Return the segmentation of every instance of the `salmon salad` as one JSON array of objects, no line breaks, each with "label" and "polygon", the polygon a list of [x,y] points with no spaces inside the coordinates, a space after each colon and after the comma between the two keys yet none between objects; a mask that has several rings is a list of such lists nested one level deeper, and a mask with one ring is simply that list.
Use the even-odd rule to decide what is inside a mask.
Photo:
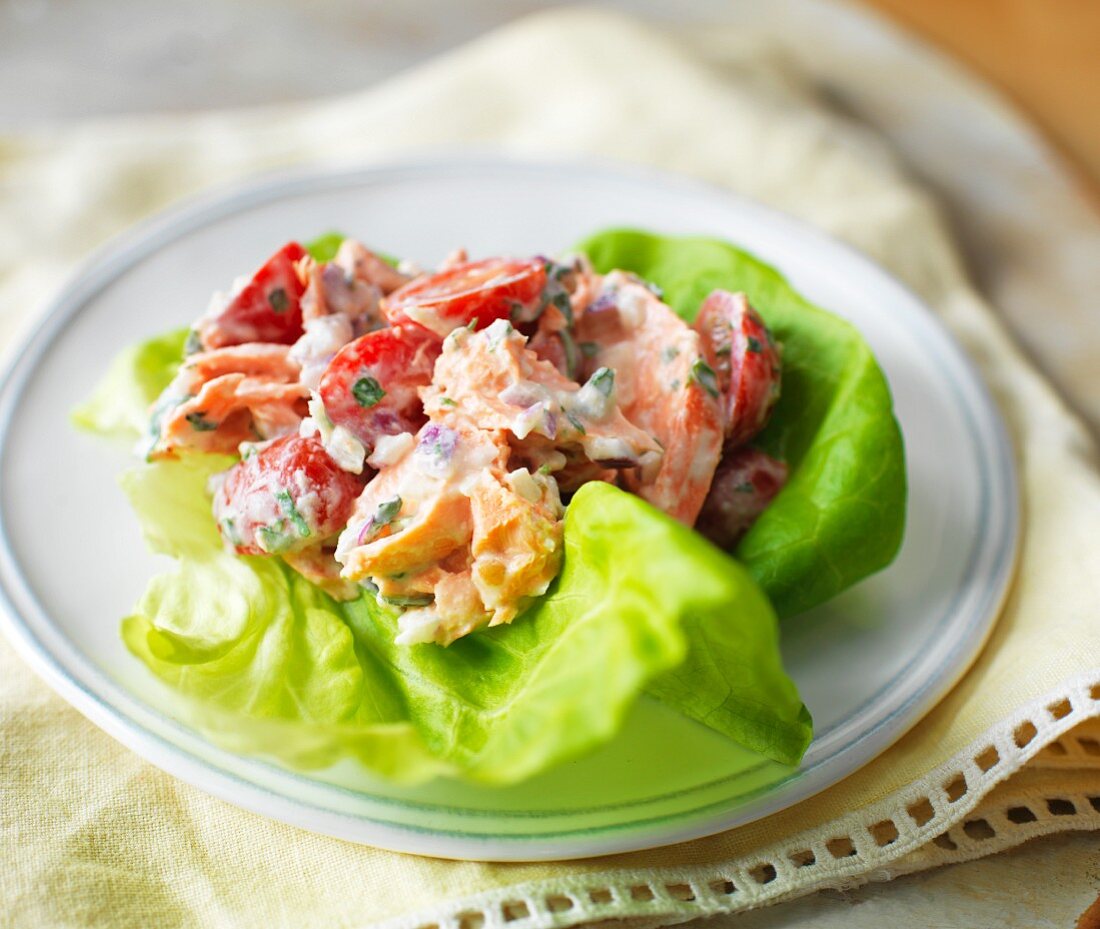
[{"label": "salmon salad", "polygon": [[152,408],[141,454],[151,461],[194,453],[229,454],[240,459],[213,480],[213,518],[225,544],[241,555],[277,558],[340,601],[370,595],[399,612],[397,643],[449,643],[481,628],[509,623],[547,590],[563,568],[565,507],[581,486],[594,480],[615,484],[727,549],[739,540],[785,484],[788,467],[753,445],[781,394],[782,349],[743,293],[713,290],[689,325],[665,303],[659,287],[623,270],[598,275],[584,255],[472,258],[458,249],[433,270],[391,261],[352,239],[343,239],[327,261],[291,241],[253,273],[213,299],[191,330],[183,364]]}]

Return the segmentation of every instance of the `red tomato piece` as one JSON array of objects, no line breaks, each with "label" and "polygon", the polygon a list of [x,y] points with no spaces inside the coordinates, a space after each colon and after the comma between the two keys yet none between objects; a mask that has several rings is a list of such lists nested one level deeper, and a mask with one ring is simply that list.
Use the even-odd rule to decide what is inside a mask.
[{"label": "red tomato piece", "polygon": [[726,441],[729,446],[738,446],[747,442],[763,428],[780,393],[781,365],[780,349],[766,325],[743,295],[716,289],[703,303],[694,325],[701,338],[705,358],[716,373],[722,402]]},{"label": "red tomato piece", "polygon": [[291,344],[301,336],[303,331],[300,301],[305,288],[295,266],[308,253],[297,242],[289,242],[269,258],[242,290],[233,296],[221,311],[198,322],[195,328],[203,347],[207,350],[252,342]]},{"label": "red tomato piece", "polygon": [[728,549],[735,545],[784,486],[788,472],[786,464],[755,448],[743,447],[727,451],[717,468],[709,491],[695,526],[696,530],[721,547]]},{"label": "red tomato piece", "polygon": [[547,277],[545,261],[540,259],[515,259],[491,258],[478,261],[461,263],[438,273],[417,278],[385,298],[382,303],[383,311],[393,324],[417,323],[444,337],[454,329],[475,322],[480,329],[501,318],[520,322],[534,319],[543,303]]},{"label": "red tomato piece", "polygon": [[370,449],[380,435],[417,431],[426,420],[417,388],[430,384],[436,359],[441,352],[441,341],[432,332],[415,325],[408,324],[373,331],[345,345],[334,357],[320,380],[319,391],[327,415],[334,424],[344,426]]},{"label": "red tomato piece", "polygon": [[256,555],[292,553],[319,544],[341,530],[348,522],[365,479],[340,469],[316,438],[293,435],[279,439],[231,468],[214,498],[214,514],[221,534],[239,553]]}]

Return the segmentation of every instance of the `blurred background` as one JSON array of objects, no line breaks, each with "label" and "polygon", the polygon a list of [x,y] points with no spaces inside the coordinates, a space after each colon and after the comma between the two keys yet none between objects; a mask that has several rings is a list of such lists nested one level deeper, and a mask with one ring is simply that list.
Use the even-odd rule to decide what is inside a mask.
[{"label": "blurred background", "polygon": [[[0,0],[0,128],[16,128],[71,118],[126,112],[192,110],[290,101],[360,89],[515,18],[559,4],[526,0],[405,0],[397,3],[378,0],[188,0]],[[1100,200],[1100,3],[1095,0],[862,0],[866,6],[923,37],[999,85],[1041,128]],[[688,28],[712,22],[738,24],[760,4],[723,0],[607,0],[598,4]]]}]

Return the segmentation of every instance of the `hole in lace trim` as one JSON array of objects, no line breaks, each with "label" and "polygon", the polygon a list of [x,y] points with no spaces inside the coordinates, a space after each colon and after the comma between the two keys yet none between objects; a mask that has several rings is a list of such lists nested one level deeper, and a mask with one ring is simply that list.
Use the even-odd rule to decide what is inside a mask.
[{"label": "hole in lace trim", "polygon": [[1058,720],[1062,719],[1071,714],[1073,708],[1069,699],[1063,699],[1048,706],[1047,710],[1053,720]]},{"label": "hole in lace trim", "polygon": [[1090,804],[1096,812],[1100,813],[1100,797],[1094,796],[1090,796],[1088,800]]},{"label": "hole in lace trim", "polygon": [[709,888],[714,894],[728,896],[734,894],[737,890],[734,882],[728,879],[719,879],[709,883]]},{"label": "hole in lace trim", "polygon": [[996,836],[996,832],[986,819],[982,819],[964,821],[963,830],[966,835],[972,839],[979,840],[987,840]]},{"label": "hole in lace trim", "polygon": [[651,887],[647,885],[638,885],[630,887],[630,895],[632,900],[643,902],[648,902],[655,899],[655,895]]},{"label": "hole in lace trim", "polygon": [[610,890],[606,888],[600,888],[589,891],[589,898],[592,903],[597,904],[604,904],[613,902],[613,896]]},{"label": "hole in lace trim", "polygon": [[1100,683],[1096,683],[1091,686],[1089,693],[1091,698],[1095,701],[1100,701]]},{"label": "hole in lace trim", "polygon": [[775,880],[777,876],[777,872],[774,866],[769,863],[763,863],[752,868],[749,872],[757,884],[763,885],[770,883]]},{"label": "hole in lace trim", "polygon": [[1085,754],[1093,756],[1100,756],[1100,742],[1095,739],[1087,737],[1078,737],[1077,741],[1080,747]]},{"label": "hole in lace trim", "polygon": [[1047,800],[1047,807],[1050,813],[1055,816],[1061,816],[1076,815],[1077,811],[1075,806],[1070,800],[1059,798],[1052,798]]},{"label": "hole in lace trim", "polygon": [[687,902],[694,901],[696,898],[693,888],[687,884],[674,884],[665,886],[666,892],[674,899],[678,901]]},{"label": "hole in lace trim", "polygon": [[548,910],[552,913],[561,913],[571,910],[575,906],[575,902],[572,898],[561,895],[554,895],[547,898],[545,902]]},{"label": "hole in lace trim", "polygon": [[520,899],[516,901],[507,902],[502,905],[502,916],[505,922],[509,922],[524,919],[530,917],[530,911],[526,903]]},{"label": "hole in lace trim", "polygon": [[1033,723],[1026,721],[1019,725],[1014,732],[1014,741],[1018,748],[1024,748],[1034,739],[1037,734],[1037,730]]},{"label": "hole in lace trim", "polygon": [[920,801],[907,808],[907,812],[914,821],[917,826],[922,826],[932,820],[935,814],[934,808],[928,798],[922,798]]},{"label": "hole in lace trim", "polygon": [[949,833],[945,832],[933,838],[933,843],[939,847],[946,850],[955,851],[958,847],[954,840],[950,837]]},{"label": "hole in lace trim", "polygon": [[483,912],[468,911],[457,915],[459,929],[483,929],[485,922],[485,916]]},{"label": "hole in lace trim", "polygon": [[899,838],[899,832],[895,823],[891,820],[884,820],[869,827],[869,831],[876,844],[880,847],[888,846]]},{"label": "hole in lace trim", "polygon": [[998,764],[1000,760],[1000,756],[995,746],[989,746],[974,759],[980,770],[984,773],[989,771]]},{"label": "hole in lace trim", "polygon": [[1054,741],[1046,746],[1043,751],[1045,755],[1056,756],[1062,757],[1068,755],[1068,751],[1065,745],[1058,741]]},{"label": "hole in lace trim", "polygon": [[959,774],[943,786],[949,802],[954,803],[967,793],[967,783],[964,775]]},{"label": "hole in lace trim", "polygon": [[855,846],[850,838],[846,836],[832,839],[826,842],[826,848],[834,859],[839,859],[855,856],[856,852]]},{"label": "hole in lace trim", "polygon": [[805,850],[796,851],[788,855],[789,860],[798,868],[807,867],[816,864],[816,854],[810,849],[803,849]]},{"label": "hole in lace trim", "polygon": [[1007,809],[1006,816],[1009,821],[1015,824],[1023,824],[1037,821],[1037,817],[1033,811],[1027,807],[1023,806],[1018,806]]}]

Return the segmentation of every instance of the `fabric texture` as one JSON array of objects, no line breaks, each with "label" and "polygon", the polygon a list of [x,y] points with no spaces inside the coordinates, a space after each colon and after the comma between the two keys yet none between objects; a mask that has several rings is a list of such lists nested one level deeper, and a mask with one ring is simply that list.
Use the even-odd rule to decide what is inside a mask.
[{"label": "fabric texture", "polygon": [[7,345],[73,264],[106,237],[181,196],[265,169],[323,159],[363,163],[469,148],[539,158],[591,156],[652,165],[701,178],[787,210],[852,243],[916,290],[946,323],[979,366],[1014,436],[1026,523],[1018,575],[995,631],[978,661],[947,698],[894,747],[845,781],[795,807],[728,833],[673,847],[576,863],[499,865],[414,858],[324,838],[245,813],[174,780],[129,753],[55,697],[0,643],[0,833],[4,838],[0,925],[393,927],[564,926],[613,917],[638,917],[641,925],[675,922],[980,855],[1050,830],[1100,827],[1100,735],[1091,720],[1100,715],[1100,481],[1091,440],[970,287],[936,208],[871,132],[825,107],[812,84],[766,44],[731,42],[718,66],[656,30],[617,16],[589,11],[562,11],[528,19],[368,92],[338,100],[260,111],[112,121],[0,140],[0,334]]}]

